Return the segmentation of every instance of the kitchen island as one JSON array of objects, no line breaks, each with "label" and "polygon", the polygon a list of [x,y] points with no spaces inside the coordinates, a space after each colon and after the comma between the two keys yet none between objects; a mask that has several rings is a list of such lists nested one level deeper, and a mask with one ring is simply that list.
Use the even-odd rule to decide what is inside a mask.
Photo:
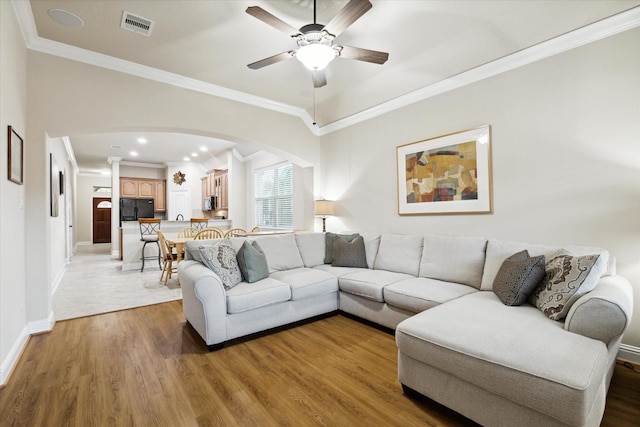
[{"label": "kitchen island", "polygon": [[[143,243],[140,239],[140,230],[138,221],[123,221],[120,230],[121,234],[120,238],[121,248],[122,270],[140,270],[142,265],[141,254]],[[190,221],[168,221],[162,220],[160,229],[167,238],[176,237],[180,230],[191,225]],[[209,219],[208,226],[217,226],[224,231],[230,230],[232,224],[231,220],[219,220]],[[154,244],[147,244],[146,251],[146,256],[150,257],[158,253],[158,247]],[[158,268],[157,263],[153,260],[146,259],[145,264],[145,269]]]}]

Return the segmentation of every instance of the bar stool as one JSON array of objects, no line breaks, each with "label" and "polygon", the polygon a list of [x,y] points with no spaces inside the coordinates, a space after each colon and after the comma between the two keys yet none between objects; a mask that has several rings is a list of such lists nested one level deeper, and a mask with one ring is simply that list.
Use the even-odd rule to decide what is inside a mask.
[{"label": "bar stool", "polygon": [[190,218],[191,223],[191,227],[193,227],[199,230],[199,231],[207,227],[208,225],[208,218]]},{"label": "bar stool", "polygon": [[[139,218],[138,220],[140,229],[141,241],[144,242],[142,249],[142,257],[141,255],[142,265],[141,272],[143,272],[146,259],[157,259],[159,268],[162,268],[160,258],[161,260],[161,251],[159,243],[158,231],[160,230],[161,218]],[[147,243],[156,243],[158,250],[157,256],[145,256],[145,250]]]}]

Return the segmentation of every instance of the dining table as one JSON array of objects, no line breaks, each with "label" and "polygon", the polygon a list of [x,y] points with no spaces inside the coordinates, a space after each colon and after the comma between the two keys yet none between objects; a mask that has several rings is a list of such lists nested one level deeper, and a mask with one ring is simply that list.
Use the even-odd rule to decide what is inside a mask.
[{"label": "dining table", "polygon": [[177,253],[177,257],[176,261],[179,262],[183,260],[183,255],[185,250],[185,246],[186,242],[194,239],[194,237],[174,237],[170,238],[165,238],[168,245],[175,248]]}]

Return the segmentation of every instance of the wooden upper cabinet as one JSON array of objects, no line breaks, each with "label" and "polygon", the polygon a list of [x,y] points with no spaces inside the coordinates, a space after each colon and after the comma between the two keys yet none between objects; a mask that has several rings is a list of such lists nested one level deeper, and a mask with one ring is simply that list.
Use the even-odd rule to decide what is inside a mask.
[{"label": "wooden upper cabinet", "polygon": [[155,180],[140,180],[138,184],[138,197],[143,198],[154,198],[156,193],[155,188]]},{"label": "wooden upper cabinet", "polygon": [[156,180],[154,187],[155,191],[154,195],[155,203],[155,211],[159,211],[162,212],[166,211],[166,180]]},{"label": "wooden upper cabinet", "polygon": [[216,206],[216,210],[228,210],[228,171],[226,170],[215,171],[215,186]]},{"label": "wooden upper cabinet", "polygon": [[138,198],[138,180],[130,178],[120,178],[120,197],[127,197]]},{"label": "wooden upper cabinet", "polygon": [[120,177],[120,197],[125,198],[137,198],[154,199],[155,211],[166,211],[166,180],[160,179],[128,178],[124,178]]}]

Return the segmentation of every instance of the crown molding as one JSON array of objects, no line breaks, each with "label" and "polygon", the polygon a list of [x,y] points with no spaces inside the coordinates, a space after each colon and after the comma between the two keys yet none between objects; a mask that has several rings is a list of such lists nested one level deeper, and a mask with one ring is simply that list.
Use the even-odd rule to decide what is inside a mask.
[{"label": "crown molding", "polygon": [[286,104],[172,73],[42,38],[38,36],[29,1],[12,0],[13,5],[27,48],[36,51],[49,54],[115,71],[230,100],[298,117],[305,123],[311,133],[317,136],[325,135],[441,94],[526,65],[625,31],[640,26],[640,5],[634,8],[514,53],[417,90],[390,100],[320,127],[313,124],[313,119],[306,110]]},{"label": "crown molding", "polygon": [[120,161],[120,166],[127,166],[138,167],[149,168],[164,169],[166,168],[165,164],[151,163],[138,162],[126,161]]}]

